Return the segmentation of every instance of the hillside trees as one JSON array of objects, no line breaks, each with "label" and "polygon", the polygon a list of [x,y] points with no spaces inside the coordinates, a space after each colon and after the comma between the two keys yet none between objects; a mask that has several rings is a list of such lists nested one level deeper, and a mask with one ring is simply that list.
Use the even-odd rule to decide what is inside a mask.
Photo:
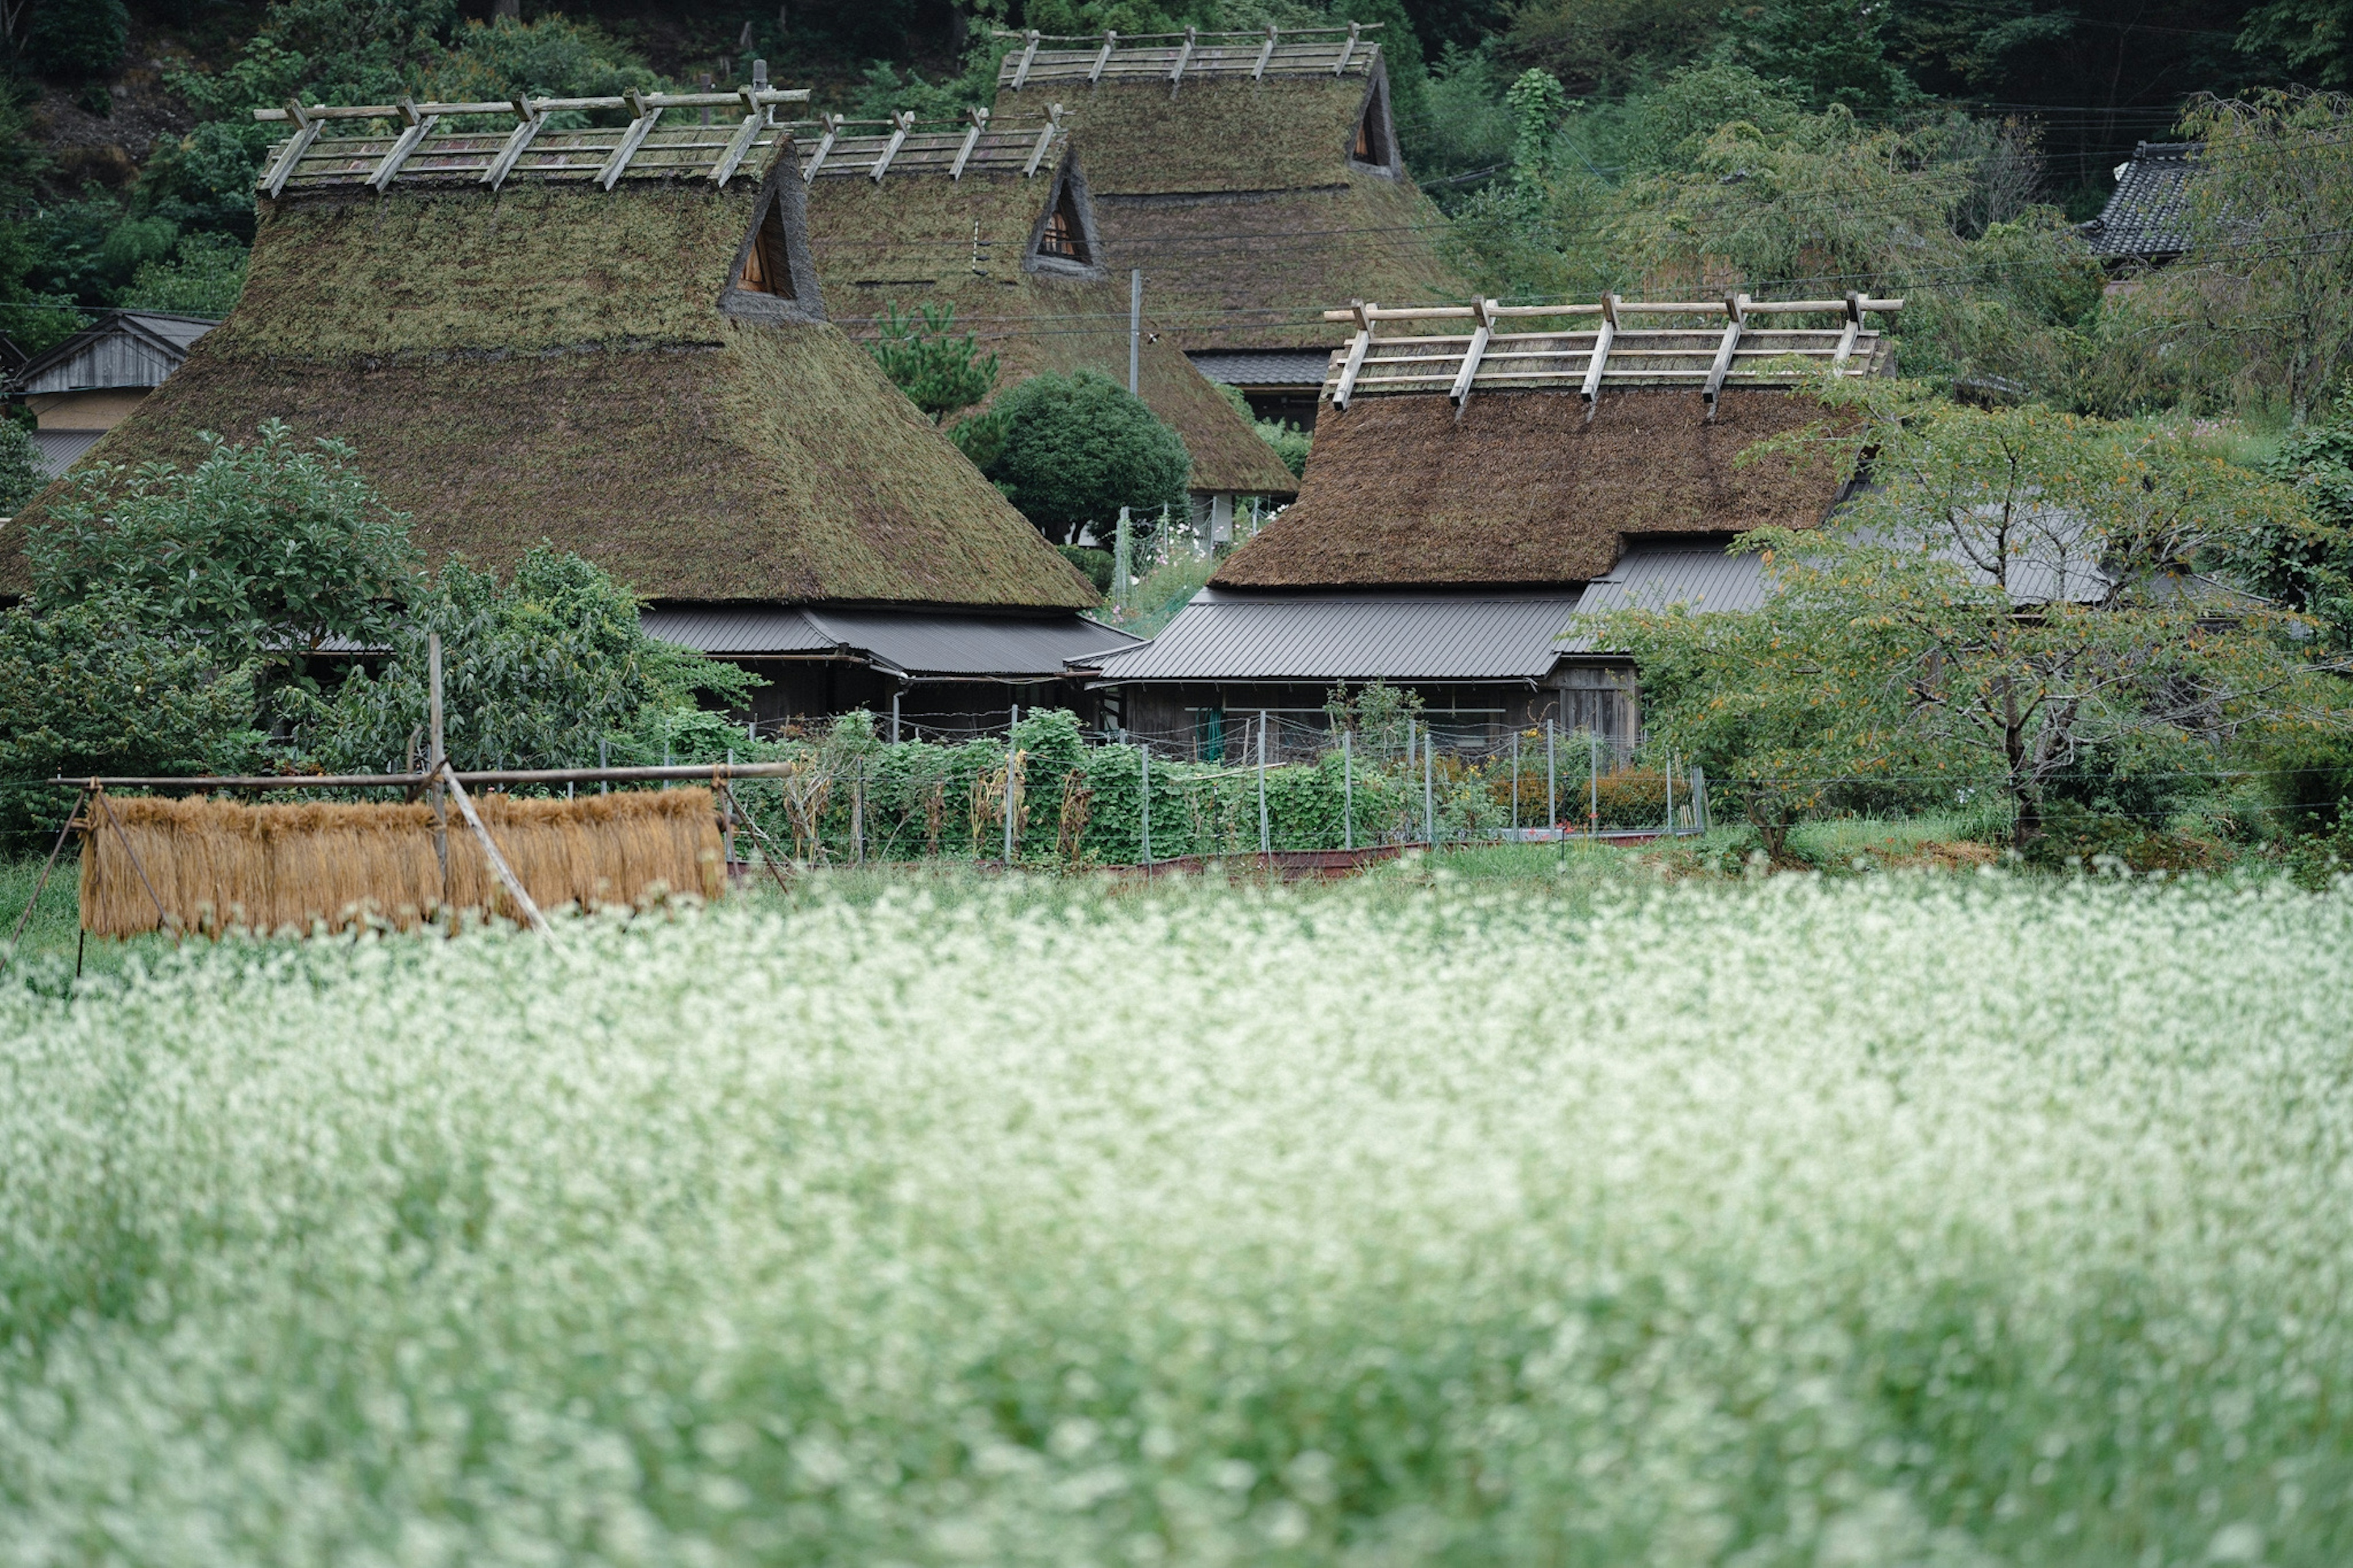
[{"label": "hillside trees", "polygon": [[2167,433],[2154,434],[2034,408],[1986,410],[1937,403],[1920,390],[1847,387],[1828,391],[1861,417],[1778,446],[1815,444],[1825,459],[1847,464],[1868,445],[1874,481],[1821,531],[1758,531],[1737,546],[1764,554],[1775,592],[1756,614],[1712,614],[1652,605],[1599,618],[1599,635],[1632,654],[1644,671],[1647,727],[1733,787],[1778,854],[1779,837],[1804,813],[1860,794],[1952,801],[1968,790],[1991,788],[2011,805],[2019,846],[2039,836],[2046,799],[2063,774],[2087,762],[2203,770],[2228,742],[2327,731],[2348,718],[2336,661],[2311,644],[2305,623],[2225,590],[2200,574],[2228,562],[2259,531],[2300,513],[2293,493]]}]

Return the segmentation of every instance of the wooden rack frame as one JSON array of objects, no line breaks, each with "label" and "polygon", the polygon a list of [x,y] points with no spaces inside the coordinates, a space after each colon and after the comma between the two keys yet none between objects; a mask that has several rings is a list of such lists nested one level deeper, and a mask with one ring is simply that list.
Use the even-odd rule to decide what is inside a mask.
[{"label": "wooden rack frame", "polygon": [[[273,199],[291,189],[357,184],[384,193],[401,176],[472,181],[497,190],[511,177],[592,181],[609,192],[625,174],[646,176],[699,175],[723,188],[762,142],[773,146],[786,133],[773,115],[777,105],[807,102],[810,91],[754,86],[730,92],[662,93],[568,99],[519,96],[505,101],[437,101],[351,106],[307,105],[290,100],[284,108],[254,110],[257,121],[292,123],[294,134],[273,149],[258,187]],[[632,117],[628,126],[550,131],[547,118],[557,112],[627,110]],[[739,121],[659,129],[668,110],[724,108],[740,110]],[[515,125],[509,132],[445,131],[442,123],[456,117],[513,116]],[[324,136],[330,124],[377,121],[401,126],[390,135]]]},{"label": "wooden rack frame", "polygon": [[1034,178],[1063,132],[1061,104],[1054,103],[1038,116],[993,116],[987,108],[971,109],[961,121],[918,121],[910,111],[888,120],[851,120],[834,114],[788,124],[797,145],[809,149],[800,166],[804,180],[863,175],[881,184],[887,174],[941,174],[958,182],[968,173],[1016,174]]},{"label": "wooden rack frame", "polygon": [[[1769,367],[1792,357],[1819,364],[1840,375],[1869,374],[1880,338],[1862,328],[1865,314],[1893,315],[1905,301],[1849,293],[1841,299],[1762,301],[1739,292],[1718,301],[1635,301],[1611,294],[1596,302],[1508,305],[1488,299],[1469,305],[1386,309],[1366,302],[1323,312],[1324,320],[1358,327],[1349,345],[1334,353],[1324,388],[1338,410],[1360,395],[1445,393],[1460,410],[1473,393],[1575,387],[1590,407],[1605,387],[1698,387],[1713,419],[1720,394],[1726,385],[1788,385],[1792,378]],[[1380,336],[1381,322],[1458,322],[1468,325],[1466,334]],[[1525,331],[1498,331],[1506,321],[1598,317],[1593,328]],[[1630,328],[1627,317],[1722,317],[1722,328]],[[1758,317],[1830,315],[1844,318],[1839,327],[1766,328],[1751,324]]]},{"label": "wooden rack frame", "polygon": [[[1122,35],[1112,29],[1099,35],[1056,36],[997,29],[994,37],[1021,42],[1021,49],[1007,54],[999,68],[999,82],[1017,92],[1032,84],[1082,81],[1091,88],[1106,80],[1166,80],[1173,89],[1187,79],[1246,77],[1261,81],[1270,75],[1344,75],[1354,69],[1369,75],[1377,57],[1379,42],[1366,38],[1382,25],[1352,23],[1318,27],[1281,29],[1270,24],[1263,31],[1209,33],[1188,27],[1183,33]],[[1043,47],[1054,44],[1086,47],[1056,49]]]}]

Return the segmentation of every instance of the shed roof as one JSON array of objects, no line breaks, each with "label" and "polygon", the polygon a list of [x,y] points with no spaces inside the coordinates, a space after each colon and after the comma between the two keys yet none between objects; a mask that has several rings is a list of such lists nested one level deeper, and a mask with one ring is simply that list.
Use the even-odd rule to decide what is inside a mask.
[{"label": "shed roof", "polygon": [[1577,590],[1517,594],[1273,594],[1214,587],[1203,589],[1152,642],[1086,661],[1104,681],[1304,682],[1380,680],[1423,682],[1535,680],[1550,672],[1562,651],[1555,646],[1578,607]]},{"label": "shed roof", "polygon": [[1071,660],[1134,644],[1135,637],[1072,614],[1027,617],[956,613],[776,606],[734,607],[654,605],[641,612],[641,623],[649,636],[711,654],[739,657],[828,655],[856,660],[910,679],[1044,679],[1062,678]]},{"label": "shed roof", "polygon": [[1737,532],[1763,525],[1813,526],[1838,499],[1844,477],[1782,456],[1735,465],[1747,447],[1825,417],[1818,401],[1784,393],[1745,388],[1724,391],[1711,422],[1697,390],[1640,390],[1603,395],[1591,409],[1574,393],[1526,392],[1472,397],[1459,411],[1444,394],[1372,395],[1320,414],[1300,500],[1225,562],[1212,582],[1229,588],[1556,586],[1585,583],[1610,571],[1626,534]]},{"label": "shed roof", "polygon": [[[1083,152],[1100,218],[1117,265],[1145,269],[1146,310],[1154,327],[1185,349],[1311,347],[1341,342],[1345,332],[1320,320],[1323,305],[1356,297],[1391,304],[1467,299],[1472,287],[1440,251],[1446,218],[1406,174],[1389,118],[1388,79],[1377,50],[1357,50],[1345,68],[1250,74],[1257,45],[1236,45],[1214,70],[1191,65],[1172,83],[1166,67],[1087,82],[1082,74],[1013,85],[1013,56],[1000,79],[997,107],[1003,113],[1041,100],[1059,103]],[[1054,58],[1092,62],[1095,52],[1071,49]],[[1370,128],[1364,156],[1357,156],[1359,126]]]},{"label": "shed roof", "polygon": [[[892,138],[831,124],[800,139],[812,253],[834,319],[855,336],[871,337],[888,310],[909,316],[924,303],[953,308],[957,327],[998,358],[1000,392],[1039,374],[1093,369],[1125,384],[1129,352],[1128,292],[1124,278],[1111,278],[1081,161],[1050,121],[979,123],[939,131],[907,123],[879,180],[874,174]],[[1184,439],[1194,464],[1191,487],[1198,490],[1291,496],[1298,484],[1282,460],[1172,343],[1155,340],[1138,347],[1138,394]],[[1077,216],[1076,257],[1050,255],[1041,243],[1050,213],[1059,207]]]},{"label": "shed roof", "polygon": [[[832,601],[1071,608],[1095,602],[1090,586],[890,384],[867,353],[829,323],[806,252],[802,184],[783,155],[774,168],[724,184],[697,174],[623,180],[608,192],[588,178],[394,184],[389,193],[337,184],[264,202],[244,298],[232,318],[196,346],[184,368],[93,448],[91,457],[128,464],[197,457],[199,430],[248,437],[264,418],[284,418],[300,435],[346,438],[390,505],[413,512],[415,538],[434,557],[451,552],[501,568],[543,539],[584,554],[649,596],[709,601]],[[758,226],[774,216],[789,258],[791,298],[739,288]],[[0,575],[23,581],[20,541],[13,536]],[[38,524],[53,489],[11,525]]]},{"label": "shed roof", "polygon": [[2200,142],[2150,143],[2139,142],[2131,159],[2116,169],[2116,184],[2099,216],[2081,226],[2094,254],[2104,259],[2166,260],[2179,255],[2188,247],[2191,183]]},{"label": "shed roof", "polygon": [[218,324],[215,319],[161,312],[122,310],[106,312],[102,319],[27,362],[7,381],[11,394],[34,395],[119,388],[150,388],[161,384],[185,360],[190,346]]}]

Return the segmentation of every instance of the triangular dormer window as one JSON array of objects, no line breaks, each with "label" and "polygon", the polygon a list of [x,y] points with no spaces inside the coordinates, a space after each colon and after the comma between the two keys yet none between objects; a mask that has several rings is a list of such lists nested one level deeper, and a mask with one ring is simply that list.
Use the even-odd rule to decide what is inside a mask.
[{"label": "triangular dormer window", "polygon": [[1065,183],[1058,192],[1056,201],[1040,233],[1036,251],[1039,256],[1056,258],[1084,266],[1092,264],[1085,231],[1073,194]]},{"label": "triangular dormer window", "polygon": [[745,256],[736,287],[744,291],[765,294],[787,300],[796,298],[790,253],[780,210],[780,202],[770,200]]},{"label": "triangular dormer window", "polygon": [[1394,172],[1398,160],[1385,81],[1376,78],[1355,128],[1349,156],[1353,163],[1378,171]]}]

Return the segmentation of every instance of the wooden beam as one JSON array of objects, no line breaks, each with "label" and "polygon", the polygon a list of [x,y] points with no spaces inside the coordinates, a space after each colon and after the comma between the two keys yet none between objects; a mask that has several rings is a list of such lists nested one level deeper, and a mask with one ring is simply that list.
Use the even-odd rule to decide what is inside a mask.
[{"label": "wooden beam", "polygon": [[1343,366],[1334,395],[1335,409],[1345,410],[1351,396],[1373,339],[1372,306],[1364,306],[1359,312],[1360,328]]},{"label": "wooden beam", "polygon": [[1266,28],[1266,36],[1251,73],[1253,81],[1261,81],[1277,43],[1279,35],[1277,27],[1270,22]]},{"label": "wooden beam", "polygon": [[1739,342],[1748,298],[1744,292],[1726,299],[1723,307],[1728,321],[1703,387],[1703,395],[1708,410],[1707,417],[1713,420],[1720,393]]},{"label": "wooden beam", "polygon": [[712,166],[709,177],[715,187],[723,189],[735,174],[755,142],[765,123],[764,111],[755,110],[747,114]]},{"label": "wooden beam", "polygon": [[[405,118],[403,104],[385,104],[349,106],[303,105],[292,101],[285,108],[253,110],[253,119],[260,122],[353,120]],[[635,94],[565,99],[539,98],[531,100],[538,115],[558,110],[635,110],[640,95]],[[419,115],[447,116],[515,113],[515,100],[464,101],[435,101],[407,105]],[[695,108],[728,106],[743,101],[744,92],[740,90],[726,92],[643,94],[641,102],[651,108]],[[770,89],[751,90],[759,106],[807,102],[811,90]]]},{"label": "wooden beam", "polygon": [[638,150],[664,111],[659,108],[647,106],[643,98],[632,92],[633,105],[638,112],[597,176],[598,185],[609,192],[625,172],[630,160]]},{"label": "wooden beam", "polygon": [[519,96],[508,108],[520,117],[518,124],[498,154],[480,177],[480,183],[498,189],[544,124],[545,115],[533,113],[531,100]]},{"label": "wooden beam", "polygon": [[1361,24],[1351,22],[1348,26],[1347,37],[1341,48],[1334,71],[1335,76],[1344,75],[1360,37]]},{"label": "wooden beam", "polygon": [[264,190],[272,198],[278,197],[297,165],[321,133],[323,122],[316,119],[301,124],[281,153],[264,184]]},{"label": "wooden beam", "polygon": [[834,143],[843,121],[839,114],[828,113],[822,116],[820,121],[824,128],[823,134],[804,174],[805,182],[813,181]]},{"label": "wooden beam", "polygon": [[1042,37],[1037,29],[1030,29],[1026,36],[1026,45],[1011,84],[1013,90],[1019,91],[1026,81],[1030,67],[1034,60]]},{"label": "wooden beam", "polygon": [[1831,362],[1833,373],[1842,374],[1859,337],[1862,312],[1862,297],[1858,293],[1850,291],[1844,298],[1843,306],[1847,318]]},{"label": "wooden beam", "polygon": [[1496,301],[1482,300],[1475,307],[1479,314],[1479,324],[1471,338],[1462,357],[1460,369],[1450,391],[1450,397],[1459,409],[1466,404],[1492,335],[1493,319],[1486,312]]},{"label": "wooden beam", "polygon": [[[388,189],[403,165],[438,123],[438,116],[420,115],[411,122],[380,161],[365,183],[381,194]],[[413,104],[406,106],[413,110]]]},{"label": "wooden beam", "polygon": [[1103,36],[1103,43],[1089,73],[1087,79],[1091,87],[1098,84],[1105,68],[1110,62],[1119,37],[1116,31],[1107,29]]},{"label": "wooden beam", "polygon": [[1195,46],[1197,34],[1195,28],[1188,26],[1186,31],[1169,76],[1172,89],[1179,82]]},{"label": "wooden beam", "polygon": [[467,822],[479,839],[489,862],[532,929],[541,935],[553,934],[551,926],[499,850],[453,769],[444,761],[441,774]]},{"label": "wooden beam", "polygon": [[1024,178],[1034,177],[1060,126],[1060,119],[1063,108],[1059,102],[1049,106],[1046,124],[1041,128],[1039,138],[1024,168]]},{"label": "wooden beam", "polygon": [[1609,358],[1617,331],[1618,297],[1613,293],[1604,294],[1600,308],[1603,319],[1598,330],[1581,389],[1581,395],[1589,408],[1598,402],[1598,395],[1606,374]]},{"label": "wooden beam", "polygon": [[989,119],[989,110],[984,106],[968,110],[970,127],[955,158],[950,172],[951,181],[958,181]]},{"label": "wooden beam", "polygon": [[881,182],[892,160],[903,143],[913,123],[913,111],[903,111],[896,118],[892,132],[870,171],[870,178],[878,184]]}]

